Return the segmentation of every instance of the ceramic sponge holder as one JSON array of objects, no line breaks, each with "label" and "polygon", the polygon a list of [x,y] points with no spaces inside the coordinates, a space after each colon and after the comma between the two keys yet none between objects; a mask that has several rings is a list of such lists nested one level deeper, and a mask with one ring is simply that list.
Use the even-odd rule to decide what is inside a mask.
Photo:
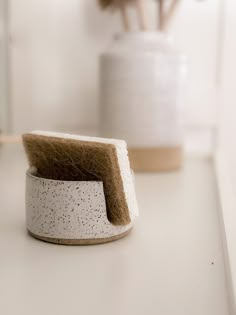
[{"label": "ceramic sponge holder", "polygon": [[108,219],[103,184],[101,181],[67,181],[47,179],[35,176],[31,169],[26,172],[26,223],[29,233],[36,238],[45,241],[59,244],[72,245],[98,244],[116,240],[123,237],[128,234],[132,227],[133,223],[133,215],[130,213],[131,221],[128,225],[113,225]]}]

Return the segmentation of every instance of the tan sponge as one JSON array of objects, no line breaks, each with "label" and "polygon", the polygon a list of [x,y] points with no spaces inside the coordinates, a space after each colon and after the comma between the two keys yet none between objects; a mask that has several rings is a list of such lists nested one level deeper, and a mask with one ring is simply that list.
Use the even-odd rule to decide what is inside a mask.
[{"label": "tan sponge", "polygon": [[109,221],[115,225],[125,225],[131,222],[130,213],[136,212],[137,205],[131,172],[128,158],[126,145],[125,141],[73,135],[38,131],[23,135],[23,141],[29,162],[30,166],[37,169],[37,176],[43,177],[48,179],[78,181],[102,181],[103,183],[106,202],[107,214]]}]

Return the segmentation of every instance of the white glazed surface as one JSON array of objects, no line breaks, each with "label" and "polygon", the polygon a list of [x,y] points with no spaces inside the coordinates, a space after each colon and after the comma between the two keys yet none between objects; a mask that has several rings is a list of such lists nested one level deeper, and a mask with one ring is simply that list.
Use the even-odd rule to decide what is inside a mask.
[{"label": "white glazed surface", "polygon": [[146,33],[148,34],[133,34],[116,38],[107,52],[101,56],[100,65],[100,84],[101,128],[102,135],[108,137],[121,138],[125,139],[130,147],[147,147],[170,146],[177,146],[181,145],[183,141],[182,117],[182,100],[183,84],[186,73],[186,61],[179,53],[175,51],[169,39],[163,36]]},{"label": "white glazed surface", "polygon": [[132,227],[132,221],[129,225],[123,226],[116,226],[110,223],[107,218],[105,199],[102,182],[89,181],[61,181],[46,179],[34,176],[28,171],[26,175],[26,224],[29,231],[39,236],[63,239],[93,239],[106,238],[120,234],[128,230]]}]

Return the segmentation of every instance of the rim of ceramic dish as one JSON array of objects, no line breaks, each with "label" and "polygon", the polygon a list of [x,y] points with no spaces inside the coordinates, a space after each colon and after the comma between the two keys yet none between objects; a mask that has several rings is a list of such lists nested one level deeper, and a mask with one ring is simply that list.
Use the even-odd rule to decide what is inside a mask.
[{"label": "rim of ceramic dish", "polygon": [[113,38],[116,40],[130,39],[135,40],[141,40],[139,39],[148,40],[158,40],[156,39],[164,40],[170,44],[171,44],[174,42],[173,37],[168,34],[161,32],[155,31],[157,32],[152,31],[138,32],[133,31],[135,32],[124,32],[116,33]]},{"label": "rim of ceramic dish", "polygon": [[34,168],[30,168],[26,171],[26,175],[29,177],[39,181],[51,182],[68,183],[89,183],[93,184],[94,183],[103,183],[103,181],[87,180],[89,181],[82,180],[84,181],[78,180],[64,180],[50,179],[39,176],[38,176],[34,173],[38,170]]}]

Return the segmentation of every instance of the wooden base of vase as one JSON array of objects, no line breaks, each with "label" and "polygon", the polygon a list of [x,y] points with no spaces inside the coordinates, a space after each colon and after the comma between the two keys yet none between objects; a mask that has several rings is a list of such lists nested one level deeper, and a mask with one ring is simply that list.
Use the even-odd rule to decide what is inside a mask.
[{"label": "wooden base of vase", "polygon": [[183,150],[181,146],[176,147],[167,147],[145,148],[129,148],[128,150],[131,167],[134,171],[139,172],[153,172],[170,171],[179,169],[182,165],[183,157]]},{"label": "wooden base of vase", "polygon": [[91,239],[65,239],[46,237],[37,235],[33,233],[28,230],[28,233],[35,238],[40,240],[43,241],[56,244],[63,245],[90,245],[101,244],[110,242],[118,240],[126,236],[131,232],[132,228],[132,226],[130,229],[118,235],[113,236],[105,238]]}]

